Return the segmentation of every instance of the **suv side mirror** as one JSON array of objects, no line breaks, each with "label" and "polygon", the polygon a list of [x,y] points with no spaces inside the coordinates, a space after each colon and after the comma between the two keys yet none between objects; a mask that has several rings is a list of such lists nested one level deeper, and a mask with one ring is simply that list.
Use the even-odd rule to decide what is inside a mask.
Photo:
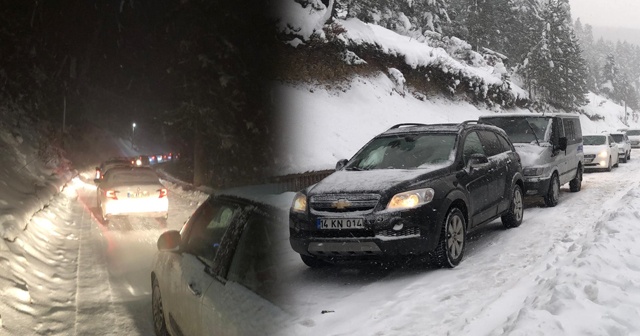
[{"label": "suv side mirror", "polygon": [[165,232],[161,234],[157,242],[157,247],[159,251],[176,252],[178,251],[179,246],[181,239],[180,233],[175,230],[171,230]]},{"label": "suv side mirror", "polygon": [[565,151],[567,149],[568,141],[566,137],[560,137],[558,142],[558,146],[557,149],[561,151]]},{"label": "suv side mirror", "polygon": [[348,162],[348,160],[346,159],[341,159],[336,163],[336,167],[335,169],[336,171],[341,170],[345,167]]},{"label": "suv side mirror", "polygon": [[475,153],[476,154],[472,154],[468,162],[469,166],[475,166],[488,163],[488,159],[486,155]]}]

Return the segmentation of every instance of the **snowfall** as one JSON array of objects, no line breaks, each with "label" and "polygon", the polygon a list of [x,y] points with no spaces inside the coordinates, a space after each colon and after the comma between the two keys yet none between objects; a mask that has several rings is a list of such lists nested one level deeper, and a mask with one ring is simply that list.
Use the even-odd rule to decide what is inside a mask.
[{"label": "snowfall", "polygon": [[[636,236],[640,237],[640,150],[633,149],[630,161],[609,172],[585,173],[582,191],[573,194],[563,185],[558,206],[546,209],[539,200],[528,200],[521,227],[505,231],[498,220],[471,234],[463,261],[456,269],[438,269],[418,263],[338,265],[320,269],[307,268],[283,237],[279,245],[283,250],[279,282],[289,294],[276,304],[293,316],[295,334],[304,335],[640,335],[640,248]],[[105,226],[98,222],[93,171],[57,171],[37,157],[36,133],[26,124],[0,123],[0,292],[0,335],[152,335],[150,272],[158,236],[165,230],[178,229],[207,195],[159,171],[169,192],[170,213],[167,225],[152,219],[122,219]],[[443,96],[423,97],[400,85],[398,73],[390,71],[367,77],[354,77],[336,89],[319,84],[279,83],[274,88],[273,96],[281,113],[278,123],[283,144],[277,161],[283,174],[332,169],[339,159],[350,158],[368,139],[398,123],[452,123],[476,119],[481,115],[506,112],[498,108],[477,106]],[[583,134],[640,127],[636,122],[624,124],[624,108],[592,93],[581,117]],[[275,195],[284,212],[291,200],[293,192]],[[113,139],[125,151],[126,141]],[[282,231],[288,230],[288,223],[281,223]]]}]

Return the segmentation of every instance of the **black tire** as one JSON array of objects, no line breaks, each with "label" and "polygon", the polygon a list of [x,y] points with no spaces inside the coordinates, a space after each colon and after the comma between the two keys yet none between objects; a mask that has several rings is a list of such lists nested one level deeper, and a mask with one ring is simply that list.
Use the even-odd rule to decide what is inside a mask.
[{"label": "black tire", "polygon": [[547,207],[554,207],[558,204],[559,200],[560,186],[559,179],[556,173],[555,172],[552,176],[548,191],[547,193],[544,197],[544,202]]},{"label": "black tire", "polygon": [[154,331],[157,336],[169,336],[165,319],[164,312],[160,290],[158,282],[155,276],[152,281],[152,315],[154,327]]},{"label": "black tire", "polygon": [[311,268],[320,268],[325,267],[329,264],[323,260],[320,259],[313,256],[306,255],[302,254],[300,254],[300,256],[304,264]]},{"label": "black tire", "polygon": [[625,157],[621,159],[622,161],[622,163],[627,163],[627,157],[625,153]]},{"label": "black tire", "polygon": [[583,170],[582,166],[578,166],[577,170],[576,175],[573,180],[570,181],[570,191],[573,192],[578,192],[581,190],[581,186],[583,178]]},{"label": "black tire", "polygon": [[607,172],[611,172],[612,169],[611,158],[610,156],[608,163],[608,167],[606,169]]},{"label": "black tire", "polygon": [[524,206],[522,189],[519,185],[515,185],[512,196],[511,203],[509,209],[501,218],[502,223],[505,228],[514,228],[520,226],[523,220]]},{"label": "black tire", "polygon": [[631,153],[630,150],[627,154],[626,162],[627,161],[631,160]]},{"label": "black tire", "polygon": [[618,168],[619,166],[619,160],[620,162],[619,157],[618,155],[618,160],[614,166],[612,167]]},{"label": "black tire", "polygon": [[435,261],[437,265],[441,267],[452,268],[456,267],[461,261],[463,257],[466,244],[466,220],[461,210],[455,207],[450,209],[443,223],[438,244],[435,253]]}]

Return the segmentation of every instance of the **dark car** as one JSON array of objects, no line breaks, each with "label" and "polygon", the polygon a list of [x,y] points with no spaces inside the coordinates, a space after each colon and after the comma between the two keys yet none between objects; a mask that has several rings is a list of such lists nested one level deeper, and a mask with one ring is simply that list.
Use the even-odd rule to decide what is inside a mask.
[{"label": "dark car", "polygon": [[156,335],[282,335],[280,328],[288,327],[291,316],[276,304],[282,296],[281,290],[287,286],[279,285],[278,255],[288,251],[286,235],[286,212],[258,199],[252,194],[252,199],[230,195],[212,196],[200,206],[180,231],[166,231],[160,237],[157,244],[159,251],[155,258],[151,275],[152,295],[152,311]]},{"label": "dark car", "polygon": [[423,125],[419,124],[400,124],[377,136],[366,145],[350,160],[339,160],[335,172],[318,183],[298,193],[294,198],[290,214],[290,242],[293,249],[300,254],[304,263],[311,267],[320,267],[328,262],[346,259],[364,259],[375,257],[430,254],[440,266],[455,267],[462,259],[468,232],[500,216],[506,228],[520,226],[523,216],[523,180],[520,159],[503,130],[496,127],[468,121],[460,124]]}]

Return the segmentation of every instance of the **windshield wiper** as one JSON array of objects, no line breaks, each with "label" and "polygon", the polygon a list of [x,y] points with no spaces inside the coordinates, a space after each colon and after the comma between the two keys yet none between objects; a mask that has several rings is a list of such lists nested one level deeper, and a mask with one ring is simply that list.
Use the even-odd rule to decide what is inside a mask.
[{"label": "windshield wiper", "polygon": [[530,120],[525,119],[525,120],[527,123],[527,124],[531,130],[535,138],[537,145],[540,146],[540,142],[539,142],[538,138],[534,129],[529,121]]},{"label": "windshield wiper", "polygon": [[356,167],[349,167],[344,169],[347,169],[345,170],[352,171],[362,171],[367,170],[362,168]]}]

